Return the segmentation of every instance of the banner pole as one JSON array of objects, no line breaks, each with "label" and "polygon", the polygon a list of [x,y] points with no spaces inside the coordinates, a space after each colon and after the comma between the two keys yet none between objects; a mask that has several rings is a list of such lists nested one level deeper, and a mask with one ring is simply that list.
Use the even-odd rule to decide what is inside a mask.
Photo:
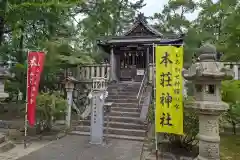
[{"label": "banner pole", "polygon": [[155,45],[153,42],[153,54],[152,58],[153,62],[153,72],[152,76],[153,76],[152,80],[154,88],[154,109],[155,113],[154,111],[155,115],[154,117],[155,125],[155,152],[156,160],[158,160],[158,138],[156,130],[156,82],[155,78],[157,77],[155,75],[156,73],[155,74],[156,70],[155,55],[156,57],[155,52]]},{"label": "banner pole", "polygon": [[[25,116],[24,131],[24,149],[28,148],[27,147],[27,132],[28,126],[27,128],[28,123],[28,119],[27,121],[28,115],[27,117],[28,109],[28,77],[29,79],[28,74],[28,63],[27,66],[27,76],[26,91],[26,103],[25,112]],[[27,64],[28,62],[29,51],[27,54]]]}]

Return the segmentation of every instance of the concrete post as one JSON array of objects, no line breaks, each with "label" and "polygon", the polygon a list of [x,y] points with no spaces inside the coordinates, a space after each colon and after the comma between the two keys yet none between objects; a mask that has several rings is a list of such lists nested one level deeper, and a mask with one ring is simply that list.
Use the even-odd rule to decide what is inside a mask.
[{"label": "concrete post", "polygon": [[225,79],[232,79],[234,74],[232,70],[225,68],[221,65],[216,62],[216,48],[210,44],[206,44],[199,49],[200,53],[199,60],[201,61],[191,65],[188,71],[183,71],[183,76],[185,79],[193,81],[195,86],[194,90],[194,94],[195,100],[192,105],[186,106],[184,108],[192,110],[199,115],[199,132],[197,136],[199,140],[199,154],[196,160],[220,160],[219,146],[220,142],[219,129],[219,118],[221,114],[228,109],[228,103],[222,102],[221,97],[221,90],[220,92],[221,85],[221,81]]}]

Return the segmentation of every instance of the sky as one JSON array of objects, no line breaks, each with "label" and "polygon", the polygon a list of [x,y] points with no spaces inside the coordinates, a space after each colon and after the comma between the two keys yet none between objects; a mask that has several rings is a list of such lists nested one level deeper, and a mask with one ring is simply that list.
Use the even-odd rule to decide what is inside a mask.
[{"label": "sky", "polygon": [[[140,12],[144,13],[145,16],[151,16],[155,13],[158,12],[158,13],[163,9],[164,5],[168,3],[169,0],[145,0],[146,6],[141,9]],[[196,11],[195,12],[190,14],[186,14],[187,19],[192,20],[196,19],[198,15],[199,11],[198,10]],[[213,2],[219,1],[217,0],[213,0]],[[133,2],[138,0],[131,0]],[[201,0],[197,0],[195,1],[199,1]]]},{"label": "sky", "polygon": [[[145,16],[152,16],[154,13],[159,12],[163,9],[164,5],[168,3],[169,0],[145,0],[146,6],[141,9],[140,12],[144,13]],[[191,14],[187,14],[186,16],[189,20],[193,20],[197,18],[198,14],[198,11],[195,12]],[[136,0],[130,0],[134,2],[134,1],[138,1]]]}]

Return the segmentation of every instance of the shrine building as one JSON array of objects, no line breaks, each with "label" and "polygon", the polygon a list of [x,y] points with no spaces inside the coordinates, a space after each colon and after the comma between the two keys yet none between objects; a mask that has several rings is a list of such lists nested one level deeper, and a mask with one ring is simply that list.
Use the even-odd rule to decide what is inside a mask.
[{"label": "shrine building", "polygon": [[[141,81],[145,74],[149,74],[147,75],[150,76],[148,71],[153,63],[155,56],[153,57],[154,53],[153,49],[155,45],[174,45],[178,46],[183,44],[183,36],[175,35],[174,34],[170,35],[164,35],[148,24],[143,14],[139,14],[135,20],[133,24],[123,35],[117,36],[102,37],[97,40],[98,46],[106,52],[109,53],[110,65],[111,63],[110,72],[110,81]],[[151,79],[151,77],[148,78]]]}]

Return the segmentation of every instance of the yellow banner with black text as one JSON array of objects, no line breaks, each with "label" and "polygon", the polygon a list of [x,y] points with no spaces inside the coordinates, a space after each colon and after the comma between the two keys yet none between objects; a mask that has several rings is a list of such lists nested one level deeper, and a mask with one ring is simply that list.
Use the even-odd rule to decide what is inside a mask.
[{"label": "yellow banner with black text", "polygon": [[164,133],[183,134],[183,79],[181,74],[183,66],[183,46],[178,47],[172,46],[155,46],[156,68],[156,99],[155,120],[156,122],[155,131]]}]

